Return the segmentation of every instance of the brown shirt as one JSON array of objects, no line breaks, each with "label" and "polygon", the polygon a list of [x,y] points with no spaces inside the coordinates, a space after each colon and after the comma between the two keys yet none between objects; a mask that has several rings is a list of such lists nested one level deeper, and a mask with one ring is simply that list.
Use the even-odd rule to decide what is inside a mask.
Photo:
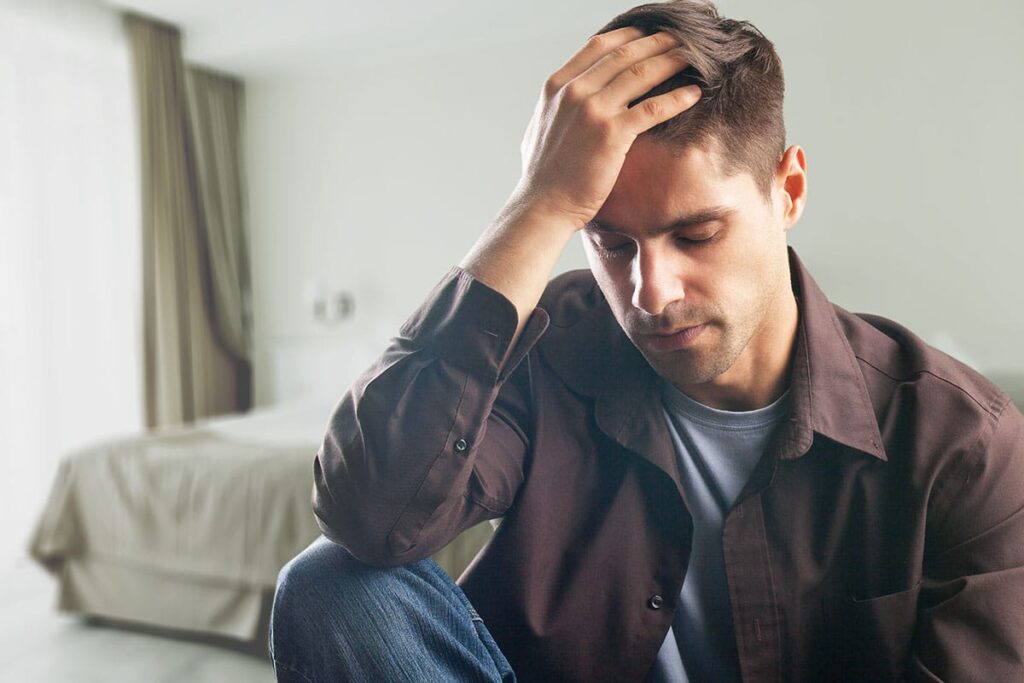
[{"label": "brown shirt", "polygon": [[[686,571],[693,527],[660,405],[659,379],[617,324],[588,270],[566,273],[551,282],[514,350],[508,348],[517,320],[511,301],[454,267],[339,403],[315,463],[314,508],[323,532],[365,562],[388,567],[428,557],[469,526],[487,518],[505,517],[493,539],[459,581],[522,681],[643,681],[668,631]],[[741,670],[746,683],[810,681],[1024,681],[1024,419],[1005,394],[977,373],[929,346],[900,325],[880,317],[850,313],[830,303],[790,249],[793,290],[802,304],[790,388],[792,410],[724,523],[724,555]]]}]

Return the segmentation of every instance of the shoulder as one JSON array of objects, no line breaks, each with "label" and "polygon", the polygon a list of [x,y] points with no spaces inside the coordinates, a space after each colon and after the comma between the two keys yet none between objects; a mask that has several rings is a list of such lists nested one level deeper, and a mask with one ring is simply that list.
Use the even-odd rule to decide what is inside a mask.
[{"label": "shoulder", "polygon": [[1006,393],[979,372],[929,344],[901,324],[878,315],[850,313],[833,304],[840,325],[849,341],[865,381],[890,462],[899,463],[897,471],[909,472],[911,486],[929,486],[929,515],[934,521],[933,536],[951,548],[1014,513],[1024,501],[1024,418]]},{"label": "shoulder", "polygon": [[880,421],[899,419],[927,422],[932,431],[958,430],[962,437],[964,430],[974,430],[981,436],[992,429],[1011,403],[1009,396],[982,374],[959,360],[927,343],[919,336],[899,323],[879,315],[849,312],[833,304],[837,318],[858,362]]}]

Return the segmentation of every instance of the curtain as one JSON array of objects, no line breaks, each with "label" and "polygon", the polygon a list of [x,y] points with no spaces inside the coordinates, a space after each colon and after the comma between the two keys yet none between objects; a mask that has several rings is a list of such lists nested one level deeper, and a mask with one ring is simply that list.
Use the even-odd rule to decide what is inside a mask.
[{"label": "curtain", "polygon": [[202,210],[212,282],[215,326],[222,342],[240,365],[237,404],[245,409],[251,405],[251,374],[252,330],[250,273],[246,230],[242,151],[243,85],[238,79],[195,66],[186,69],[186,86]]},{"label": "curtain", "polygon": [[139,175],[129,53],[118,13],[89,0],[0,0],[0,468],[0,563],[7,564],[24,555],[24,549],[62,455],[97,439],[142,429],[142,406],[139,234]]},{"label": "curtain", "polygon": [[[218,328],[214,270],[222,264],[211,262],[211,243],[219,256],[237,249],[237,241],[220,235],[210,240],[204,213],[205,205],[223,208],[223,212],[238,211],[231,201],[215,196],[204,203],[192,133],[189,123],[180,33],[173,27],[128,13],[124,19],[134,66],[141,148],[143,289],[146,421],[149,427],[172,425],[249,408],[248,361],[241,353],[245,343],[233,350],[233,338]],[[208,223],[216,228],[227,214],[213,215]],[[241,281],[241,260],[237,259],[239,273],[226,275],[226,279]],[[215,167],[206,166],[207,177],[219,178]]]}]

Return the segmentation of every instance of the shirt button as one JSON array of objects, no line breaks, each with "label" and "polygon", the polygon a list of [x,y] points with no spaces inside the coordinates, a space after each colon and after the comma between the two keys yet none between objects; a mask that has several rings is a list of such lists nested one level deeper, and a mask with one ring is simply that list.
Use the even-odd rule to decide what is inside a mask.
[{"label": "shirt button", "polygon": [[648,607],[654,610],[657,610],[661,608],[664,602],[662,596],[658,594],[653,594],[649,599],[648,603]]},{"label": "shirt button", "polygon": [[465,439],[460,439],[455,442],[454,446],[455,450],[459,452],[463,452],[467,449],[468,445]]}]

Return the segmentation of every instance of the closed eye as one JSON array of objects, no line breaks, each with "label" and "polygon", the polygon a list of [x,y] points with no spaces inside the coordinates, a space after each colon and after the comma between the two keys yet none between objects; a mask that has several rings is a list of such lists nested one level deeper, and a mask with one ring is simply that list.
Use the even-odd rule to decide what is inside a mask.
[{"label": "closed eye", "polygon": [[[595,250],[604,258],[618,258],[627,254],[629,249],[635,245],[631,239],[620,242],[610,242],[602,241],[603,237],[592,236],[590,240]],[[681,248],[698,248],[709,245],[721,237],[722,229],[708,236],[696,238],[677,235],[673,238],[676,244]]]},{"label": "closed eye", "polygon": [[684,245],[705,245],[714,241],[717,239],[721,232],[721,230],[709,236],[700,238],[689,238],[678,236],[676,238],[677,243]]},{"label": "closed eye", "polygon": [[612,258],[624,255],[628,248],[633,245],[633,241],[628,241],[612,244],[604,244],[593,238],[591,242],[597,252],[608,258]]}]

